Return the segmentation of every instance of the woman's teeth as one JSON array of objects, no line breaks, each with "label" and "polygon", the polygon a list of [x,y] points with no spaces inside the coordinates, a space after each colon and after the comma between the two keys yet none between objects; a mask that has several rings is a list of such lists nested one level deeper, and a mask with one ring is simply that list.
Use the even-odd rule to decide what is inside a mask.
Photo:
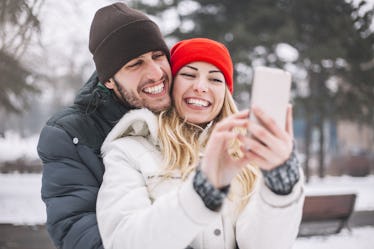
[{"label": "woman's teeth", "polygon": [[197,106],[206,107],[209,105],[209,102],[199,99],[187,99],[187,103],[190,104]]}]

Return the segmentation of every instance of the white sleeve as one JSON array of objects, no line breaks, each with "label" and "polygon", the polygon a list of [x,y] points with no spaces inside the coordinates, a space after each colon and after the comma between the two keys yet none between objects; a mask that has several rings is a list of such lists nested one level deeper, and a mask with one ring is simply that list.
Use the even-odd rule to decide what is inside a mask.
[{"label": "white sleeve", "polygon": [[236,238],[239,248],[244,249],[251,249],[255,248],[268,249],[291,249],[297,236],[302,216],[302,211],[304,200],[304,182],[302,172],[300,172],[301,176],[298,182],[294,187],[291,193],[284,196],[273,193],[265,184],[262,178],[259,181],[257,190],[239,216],[236,225]]},{"label": "white sleeve", "polygon": [[188,246],[197,235],[205,227],[216,219],[221,214],[208,210],[193,188],[192,181],[192,176],[182,184],[180,188],[166,194],[152,203],[148,193],[142,173],[136,167],[137,163],[141,163],[141,158],[134,159],[136,155],[129,156],[125,151],[126,146],[119,140],[113,142],[114,146],[109,146],[104,158],[104,162],[106,170],[104,176],[103,182],[98,195],[97,204],[97,217],[99,229],[105,249],[126,248],[133,249],[160,248],[184,248]]}]

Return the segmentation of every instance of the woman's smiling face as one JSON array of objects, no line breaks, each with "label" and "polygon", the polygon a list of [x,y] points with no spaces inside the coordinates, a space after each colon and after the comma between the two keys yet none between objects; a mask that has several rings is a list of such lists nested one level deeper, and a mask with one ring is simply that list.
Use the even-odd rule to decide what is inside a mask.
[{"label": "woman's smiling face", "polygon": [[224,76],[220,70],[215,66],[209,63],[203,62],[192,62],[181,68],[174,78],[174,83],[172,97],[173,95],[174,104],[179,116],[183,118],[187,121],[198,125],[207,123],[213,120],[221,111],[224,101],[225,91],[226,85]]}]

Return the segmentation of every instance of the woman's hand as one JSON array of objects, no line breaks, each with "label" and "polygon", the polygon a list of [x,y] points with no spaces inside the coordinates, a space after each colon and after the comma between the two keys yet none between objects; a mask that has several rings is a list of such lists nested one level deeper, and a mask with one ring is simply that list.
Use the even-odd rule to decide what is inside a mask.
[{"label": "woman's hand", "polygon": [[249,125],[249,129],[250,139],[246,141],[246,146],[249,150],[250,162],[264,170],[271,170],[283,164],[290,156],[293,146],[293,135],[292,112],[292,107],[290,104],[287,110],[286,125],[286,129],[284,130],[279,127],[272,118],[265,113],[259,108],[255,106],[252,108],[253,112],[251,115],[255,115],[257,119],[262,125],[252,122]]},{"label": "woman's hand", "polygon": [[241,150],[241,158],[236,158],[231,155],[230,151],[233,139],[238,139],[243,144],[247,143],[248,137],[242,135],[235,131],[236,128],[241,127],[248,130],[249,118],[248,120],[249,112],[247,111],[243,111],[232,115],[224,119],[215,125],[205,149],[204,156],[201,163],[201,169],[204,174],[215,187],[218,188],[229,185],[234,177],[241,171],[242,167],[249,163],[249,153],[243,145],[237,149]]}]

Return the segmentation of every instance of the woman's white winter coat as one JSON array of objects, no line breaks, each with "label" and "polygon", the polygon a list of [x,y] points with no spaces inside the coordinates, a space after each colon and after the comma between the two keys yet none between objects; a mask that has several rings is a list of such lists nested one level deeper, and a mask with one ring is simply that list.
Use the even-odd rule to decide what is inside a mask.
[{"label": "woman's white winter coat", "polygon": [[237,244],[240,249],[284,249],[291,248],[297,235],[302,213],[302,207],[304,198],[302,178],[289,195],[285,196],[280,196],[273,193],[259,180],[254,193],[246,207],[237,215],[232,201],[226,200],[220,212],[213,212],[207,208],[193,188],[192,183],[193,173],[183,182],[178,171],[167,180],[160,181],[161,177],[162,157],[158,144],[157,133],[158,129],[157,116],[145,109],[132,111],[124,116],[108,135],[102,147],[102,152],[105,168],[104,179],[98,195],[97,204],[97,219],[104,247],[108,249],[148,249],[183,249],[189,246],[195,249],[234,249]]}]

